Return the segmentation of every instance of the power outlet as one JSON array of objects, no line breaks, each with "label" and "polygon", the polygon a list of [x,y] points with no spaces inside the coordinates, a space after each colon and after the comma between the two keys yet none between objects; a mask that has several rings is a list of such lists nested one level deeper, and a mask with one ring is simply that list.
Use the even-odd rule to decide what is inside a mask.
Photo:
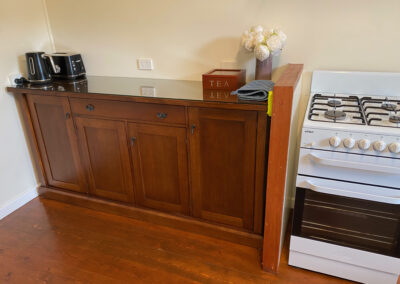
[{"label": "power outlet", "polygon": [[138,69],[141,70],[153,70],[154,68],[153,64],[153,60],[150,58],[139,58],[137,61]]},{"label": "power outlet", "polygon": [[14,85],[15,85],[15,82],[14,82],[16,78],[21,78],[22,76],[22,74],[18,73],[13,73],[9,74],[7,78],[8,84],[9,86]]},{"label": "power outlet", "polygon": [[156,89],[155,87],[147,86],[143,86],[139,87],[141,88],[141,95],[147,97],[156,97]]}]

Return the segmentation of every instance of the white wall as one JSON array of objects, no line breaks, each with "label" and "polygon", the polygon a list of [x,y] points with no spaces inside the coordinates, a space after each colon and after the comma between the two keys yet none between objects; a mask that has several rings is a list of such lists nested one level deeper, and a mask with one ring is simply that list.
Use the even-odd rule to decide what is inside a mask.
[{"label": "white wall", "polygon": [[[302,122],[306,106],[312,71],[316,69],[325,69],[400,72],[400,0],[394,0],[260,0],[135,0],[72,0],[66,1],[46,0],[57,51],[74,50],[83,53],[85,63],[89,74],[96,75],[139,77],[171,78],[201,80],[201,74],[213,68],[227,65],[223,62],[235,61],[240,68],[247,68],[248,79],[254,78],[254,57],[240,48],[240,37],[243,31],[253,25],[260,24],[266,27],[278,26],[284,30],[289,38],[280,58],[275,58],[274,65],[282,66],[288,63],[305,63],[302,88],[295,98],[294,112],[299,115],[294,119]],[[155,64],[155,71],[138,71],[135,63],[138,57],[152,57]],[[297,143],[297,137],[291,136],[292,143]]]},{"label": "white wall", "polygon": [[[247,67],[249,73],[254,73],[254,58],[240,51],[239,38],[244,30],[254,24],[261,24],[265,26],[279,26],[288,34],[288,42],[280,60],[280,64],[293,63],[305,63],[305,71],[311,71],[319,68],[328,69],[353,70],[400,71],[400,28],[400,1],[396,0],[377,1],[373,0],[282,0],[278,1],[266,0],[145,0],[71,0],[67,1],[47,0],[50,21],[57,50],[72,49],[83,53],[89,74],[120,76],[175,78],[201,80],[201,74],[212,68],[217,67],[225,60],[237,60],[240,66]],[[155,62],[155,71],[137,71],[135,60],[139,57],[152,57]]]},{"label": "white wall", "polygon": [[49,36],[45,19],[44,8],[42,0],[8,0],[1,2],[0,15],[0,36],[1,40],[0,47],[0,219],[13,204],[22,196],[36,187],[37,183],[34,173],[16,105],[13,96],[9,94],[5,91],[8,75],[12,73],[18,73],[26,70],[22,59],[25,52],[33,50],[51,49],[49,42]]}]

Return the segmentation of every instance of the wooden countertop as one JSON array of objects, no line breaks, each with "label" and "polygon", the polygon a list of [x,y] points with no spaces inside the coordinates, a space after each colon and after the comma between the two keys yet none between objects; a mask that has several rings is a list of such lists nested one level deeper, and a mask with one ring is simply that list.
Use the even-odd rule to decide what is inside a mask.
[{"label": "wooden countertop", "polygon": [[[216,106],[226,108],[257,110],[267,110],[267,102],[256,102],[239,100],[236,95],[230,95],[230,91],[220,90],[222,91],[203,92],[202,81],[192,81],[161,79],[96,76],[87,76],[87,78],[75,81],[55,81],[49,84],[42,85],[26,84],[18,86],[11,86],[6,89],[10,92],[15,93],[46,94],[61,96],[71,96],[85,98],[105,98],[113,100],[168,104],[192,106],[204,106],[211,107]],[[146,89],[146,88],[154,88],[154,93],[147,94]]]}]

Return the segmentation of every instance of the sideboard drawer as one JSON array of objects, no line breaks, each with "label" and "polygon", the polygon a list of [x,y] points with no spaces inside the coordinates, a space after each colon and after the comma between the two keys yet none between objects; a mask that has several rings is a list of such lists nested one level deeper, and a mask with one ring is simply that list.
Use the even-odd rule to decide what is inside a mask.
[{"label": "sideboard drawer", "polygon": [[185,108],[182,106],[166,105],[146,103],[125,102],[93,99],[83,99],[71,98],[70,100],[72,112],[73,114],[82,115],[89,115],[113,118],[118,118],[139,121],[158,122],[176,124],[185,124]]}]

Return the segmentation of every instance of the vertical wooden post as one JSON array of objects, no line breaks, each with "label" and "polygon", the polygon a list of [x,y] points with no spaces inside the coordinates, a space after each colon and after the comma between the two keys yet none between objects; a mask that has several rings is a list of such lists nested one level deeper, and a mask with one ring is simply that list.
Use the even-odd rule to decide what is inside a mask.
[{"label": "vertical wooden post", "polygon": [[293,94],[303,70],[303,64],[289,64],[286,68],[281,76],[274,86],[270,134],[266,195],[266,197],[263,249],[262,256],[262,265],[264,270],[276,273],[278,270],[280,256],[282,220],[283,215],[286,180],[287,163],[292,110]]}]

